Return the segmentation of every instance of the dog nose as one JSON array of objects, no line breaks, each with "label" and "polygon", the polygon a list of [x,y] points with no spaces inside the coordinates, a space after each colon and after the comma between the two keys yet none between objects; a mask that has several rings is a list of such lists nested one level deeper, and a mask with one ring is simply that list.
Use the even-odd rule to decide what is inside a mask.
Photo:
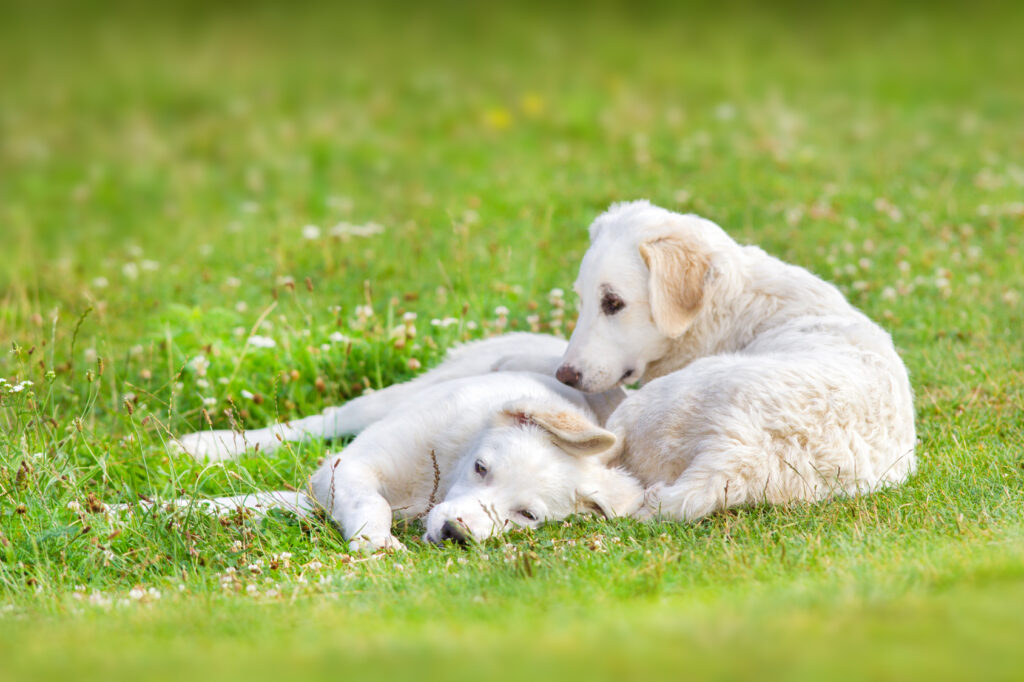
[{"label": "dog nose", "polygon": [[556,370],[556,378],[561,382],[572,387],[577,387],[581,380],[581,372],[570,364],[563,364]]},{"label": "dog nose", "polygon": [[440,542],[451,541],[461,545],[467,544],[470,540],[471,536],[467,528],[460,522],[452,520],[447,520],[443,525],[440,532]]}]

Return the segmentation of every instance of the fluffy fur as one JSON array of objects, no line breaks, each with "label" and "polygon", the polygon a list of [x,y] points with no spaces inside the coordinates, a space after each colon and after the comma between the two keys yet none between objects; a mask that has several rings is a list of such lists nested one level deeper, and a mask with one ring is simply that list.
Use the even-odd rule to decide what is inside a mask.
[{"label": "fluffy fur", "polygon": [[[321,414],[269,426],[265,428],[241,431],[223,430],[207,430],[181,436],[173,445],[199,459],[219,460],[233,458],[248,450],[271,452],[285,443],[311,439],[330,439],[358,433],[434,385],[457,378],[482,375],[496,371],[531,371],[552,376],[567,345],[565,340],[550,335],[527,333],[512,333],[457,346],[448,352],[443,363],[410,381],[390,386],[326,410]],[[621,390],[588,395],[586,399],[602,424],[625,395]]]},{"label": "fluffy fur", "polygon": [[[557,364],[564,341],[541,335],[514,334],[469,344],[452,352],[443,364],[414,380],[363,396],[318,416],[254,432],[204,432],[183,437],[180,442],[195,455],[223,457],[250,443],[276,445],[278,435],[293,439],[361,432],[343,452],[329,456],[312,476],[306,493],[270,492],[200,501],[197,506],[215,511],[233,510],[242,505],[257,514],[271,507],[283,507],[304,514],[319,507],[337,524],[354,549],[402,548],[391,532],[393,518],[426,518],[426,539],[432,542],[481,540],[513,527],[534,526],[575,513],[594,512],[608,516],[633,514],[643,501],[643,488],[627,472],[607,466],[600,456],[616,444],[615,436],[599,426],[599,412],[608,413],[625,395],[619,388],[593,397],[568,388],[549,376]],[[521,370],[517,368],[545,370],[546,375]],[[171,504],[195,504],[184,499]]]},{"label": "fluffy fur", "polygon": [[591,242],[574,286],[580,298],[580,316],[557,376],[584,391],[602,391],[638,379],[644,385],[617,408],[607,425],[621,441],[608,457],[637,475],[649,489],[644,515],[657,514],[689,521],[726,507],[760,502],[781,503],[868,492],[904,481],[915,469],[915,435],[912,396],[907,372],[887,333],[850,305],[836,288],[803,269],[777,260],[756,247],[739,245],[714,223],[696,216],[675,214],[643,201],[614,205],[590,227]]}]

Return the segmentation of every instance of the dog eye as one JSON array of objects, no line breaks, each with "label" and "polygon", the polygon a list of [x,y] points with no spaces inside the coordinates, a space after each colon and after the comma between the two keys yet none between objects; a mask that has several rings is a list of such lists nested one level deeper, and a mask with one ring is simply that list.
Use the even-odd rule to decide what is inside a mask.
[{"label": "dog eye", "polygon": [[603,313],[610,316],[615,314],[623,309],[626,304],[620,297],[612,293],[607,293],[603,296],[601,304]]},{"label": "dog eye", "polygon": [[517,513],[524,518],[530,521],[537,521],[537,516],[533,512],[528,509],[520,509]]},{"label": "dog eye", "polygon": [[483,461],[478,459],[475,463],[474,467],[475,473],[481,477],[485,477],[488,472],[488,468],[483,462]]}]

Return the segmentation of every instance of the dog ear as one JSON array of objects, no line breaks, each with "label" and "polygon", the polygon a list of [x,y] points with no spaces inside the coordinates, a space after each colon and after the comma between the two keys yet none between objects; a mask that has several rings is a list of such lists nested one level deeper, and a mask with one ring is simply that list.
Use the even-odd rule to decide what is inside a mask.
[{"label": "dog ear", "polygon": [[710,260],[706,251],[678,237],[668,235],[639,244],[639,252],[649,271],[649,296],[652,315],[655,323],[661,333],[671,338],[679,337],[688,327],[699,310],[703,298],[705,278],[710,266]]},{"label": "dog ear", "polygon": [[594,472],[581,487],[577,489],[576,496],[577,510],[580,512],[598,514],[606,518],[631,515],[639,509],[644,500],[644,489],[635,478],[620,468],[602,467],[594,467]]},{"label": "dog ear", "polygon": [[553,437],[556,445],[569,454],[581,457],[600,455],[611,449],[618,442],[615,434],[602,428],[582,415],[571,411],[555,409],[521,402],[507,404],[501,413],[506,423],[523,426],[536,426],[545,430]]}]

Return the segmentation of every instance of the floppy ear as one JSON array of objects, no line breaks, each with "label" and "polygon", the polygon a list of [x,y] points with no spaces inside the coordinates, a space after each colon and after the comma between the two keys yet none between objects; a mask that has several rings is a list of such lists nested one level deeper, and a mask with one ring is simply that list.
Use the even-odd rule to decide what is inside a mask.
[{"label": "floppy ear", "polygon": [[617,440],[615,434],[602,428],[581,414],[566,410],[555,409],[526,402],[515,402],[505,406],[503,414],[508,423],[537,426],[543,429],[553,436],[555,444],[569,454],[582,457],[598,455],[607,451],[615,445]]},{"label": "floppy ear", "polygon": [[704,292],[704,283],[710,264],[708,254],[700,248],[677,237],[667,236],[644,242],[639,245],[639,252],[649,271],[649,296],[652,315],[655,323],[661,333],[673,339],[685,331],[699,310]]},{"label": "floppy ear", "polygon": [[644,489],[635,478],[620,468],[595,467],[594,472],[583,485],[579,487],[576,494],[577,510],[581,512],[598,514],[607,518],[631,515],[639,509],[644,500]]}]

